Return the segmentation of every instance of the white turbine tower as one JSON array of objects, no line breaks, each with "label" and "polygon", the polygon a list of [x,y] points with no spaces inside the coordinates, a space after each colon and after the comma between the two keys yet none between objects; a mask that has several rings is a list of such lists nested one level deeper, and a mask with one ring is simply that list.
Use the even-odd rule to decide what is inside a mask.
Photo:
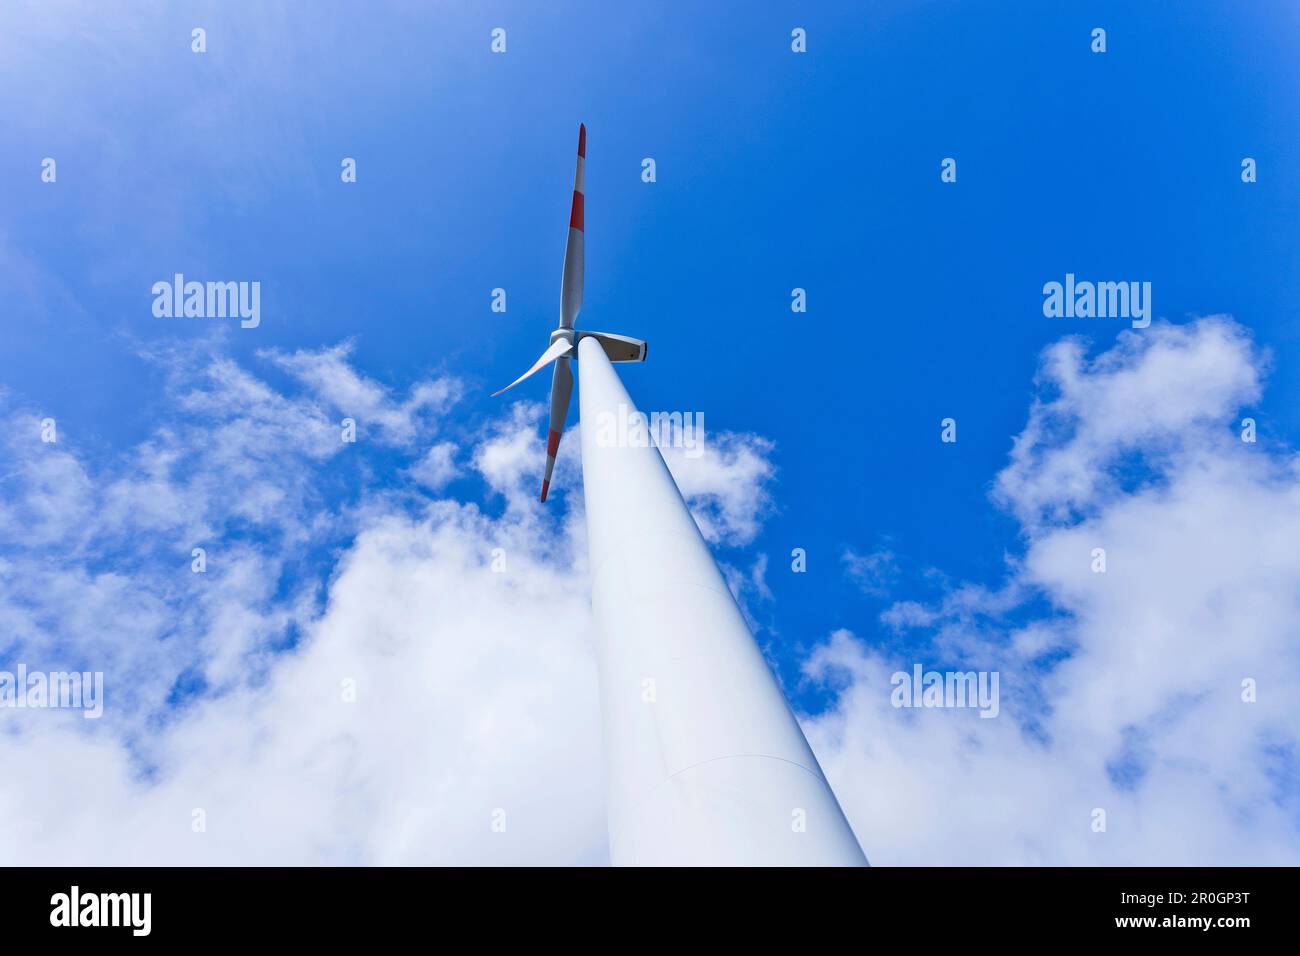
[{"label": "white turbine tower", "polygon": [[508,389],[554,361],[547,460],[540,498],[545,502],[572,391],[571,359],[576,355],[581,372],[582,456],[606,766],[611,861],[616,865],[866,865],[864,855],[655,444],[609,440],[609,436],[627,436],[636,409],[610,363],[646,360],[647,343],[623,336],[575,330],[583,290],[585,125],[580,127],[573,205],[563,272],[560,324],[543,356]]}]

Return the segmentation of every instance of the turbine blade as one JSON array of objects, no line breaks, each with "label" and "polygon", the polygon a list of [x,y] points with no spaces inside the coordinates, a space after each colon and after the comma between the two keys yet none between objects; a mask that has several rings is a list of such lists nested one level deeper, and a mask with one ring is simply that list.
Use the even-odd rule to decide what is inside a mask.
[{"label": "turbine blade", "polygon": [[547,458],[540,499],[541,503],[546,500],[571,397],[574,379],[571,367],[571,358],[563,357],[556,362],[553,375],[550,421],[548,433]]},{"label": "turbine blade", "polygon": [[507,386],[493,393],[492,398],[499,395],[523,381],[551,362],[562,356],[569,354],[572,348],[571,344],[566,339],[556,339],[532,367]]},{"label": "turbine blade", "polygon": [[585,125],[580,125],[580,130],[571,215],[563,269],[560,328],[573,329],[576,318],[582,307],[584,276],[584,253]]}]

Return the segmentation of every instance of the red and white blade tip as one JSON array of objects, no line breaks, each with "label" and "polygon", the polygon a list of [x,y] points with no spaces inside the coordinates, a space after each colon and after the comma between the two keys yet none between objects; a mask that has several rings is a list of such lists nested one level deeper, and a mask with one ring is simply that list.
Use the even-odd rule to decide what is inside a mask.
[{"label": "red and white blade tip", "polygon": [[[571,213],[570,227],[580,232],[584,231],[585,206],[583,165],[585,161],[585,124],[580,124],[580,130],[578,150],[579,166],[576,174]],[[569,263],[566,256],[566,270]]]}]

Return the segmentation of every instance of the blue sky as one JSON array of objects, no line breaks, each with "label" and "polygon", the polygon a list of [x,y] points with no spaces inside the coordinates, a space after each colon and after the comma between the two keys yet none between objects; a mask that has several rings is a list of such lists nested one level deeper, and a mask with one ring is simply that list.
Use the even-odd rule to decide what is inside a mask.
[{"label": "blue sky", "polygon": [[[890,627],[900,606],[949,607],[966,583],[1007,598],[958,617],[961,628],[1000,643],[1073,613],[1069,599],[1019,575],[1041,538],[1022,485],[999,500],[999,479],[1035,402],[1057,396],[1042,353],[1065,336],[1088,336],[1093,356],[1116,346],[1127,321],[1044,318],[1042,284],[1065,277],[1151,282],[1156,321],[1193,329],[1197,316],[1232,315],[1229,334],[1169,340],[1174,355],[1221,347],[1226,372],[1218,403],[1187,425],[1230,440],[1242,415],[1256,417],[1264,453],[1283,471],[1300,426],[1297,313],[1297,8],[1292,3],[1030,4],[888,2],[796,5],[422,4],[267,6],[242,3],[136,9],[13,7],[1,39],[0,288],[7,304],[0,382],[11,414],[57,418],[62,444],[98,488],[158,451],[160,431],[179,437],[175,477],[207,442],[226,386],[199,371],[219,356],[296,402],[341,369],[311,357],[350,342],[345,364],[379,394],[375,414],[394,415],[419,383],[456,379],[455,398],[418,404],[386,436],[364,419],[358,453],[311,472],[266,506],[340,516],[309,532],[232,513],[204,524],[218,538],[276,558],[274,582],[257,607],[271,618],[292,595],[310,594],[314,610],[267,627],[252,646],[263,671],[320,622],[331,588],[380,501],[409,516],[428,506],[407,470],[436,441],[456,444],[458,473],[425,496],[474,504],[489,520],[516,521],[513,483],[467,463],[512,421],[542,434],[543,415],[488,396],[533,361],[555,322],[578,122],[588,124],[585,303],[579,325],[648,338],[652,359],[623,377],[642,409],[700,411],[723,449],[756,449],[767,470],[737,483],[756,530],[719,536],[720,557],[744,577],[768,562],[742,599],[797,706],[812,715],[842,712],[843,680],[812,680],[808,660],[826,660],[828,635],[847,627],[860,645],[908,661],[959,665],[972,653],[934,611],[926,628]],[[150,286],[179,272],[192,279],[261,281],[261,326],[153,316]],[[144,531],[62,552],[128,581],[193,543],[177,528]],[[176,657],[163,704],[141,704],[156,725],[174,708],[221,696],[210,651]],[[552,509],[527,513],[552,535],[572,515],[581,477],[573,457],[561,461]],[[163,642],[193,624],[185,583],[158,592]],[[1281,741],[1280,792],[1261,798],[1295,823],[1295,752]],[[1161,463],[1116,440],[1137,459],[1119,492],[1175,481]],[[6,648],[10,655],[74,641],[46,621]],[[61,540],[10,535],[1,553],[16,564]],[[1074,430],[1089,414],[1140,419],[1158,408],[1070,408]],[[127,733],[141,767],[166,766],[143,729]],[[1046,680],[1074,639],[1025,665]],[[1151,403],[1189,401],[1178,390],[1133,389]],[[1114,496],[1073,502],[1085,516],[1119,504]],[[521,400],[545,400],[543,376],[516,390]],[[791,548],[807,549],[808,574],[789,572]],[[531,487],[541,480],[541,455],[516,476]],[[491,28],[507,29],[507,53],[489,52]],[[357,159],[358,182],[340,183],[341,158]],[[253,472],[234,471],[223,493],[237,496]],[[807,29],[808,53],[790,51],[791,28]],[[938,441],[944,417],[958,420],[958,442]],[[1258,183],[1240,181],[1242,157],[1258,161]],[[207,53],[190,52],[192,27],[207,29]],[[940,182],[942,158],[957,159],[957,183]],[[807,289],[808,312],[791,313],[792,288]],[[1089,51],[1091,29],[1107,30],[1107,52]],[[507,289],[508,312],[489,310],[494,287]],[[57,183],[40,181],[45,156],[57,159]],[[642,158],[656,159],[657,182],[641,182]],[[1098,459],[1111,475],[1125,467],[1120,453]],[[1142,367],[1138,345],[1114,358]],[[865,580],[845,551],[867,559]],[[1023,699],[1049,700],[1027,682]]]}]

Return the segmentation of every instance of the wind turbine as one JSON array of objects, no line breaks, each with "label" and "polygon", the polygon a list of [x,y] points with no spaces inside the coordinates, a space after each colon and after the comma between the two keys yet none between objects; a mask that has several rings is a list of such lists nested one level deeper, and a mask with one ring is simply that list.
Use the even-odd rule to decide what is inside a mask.
[{"label": "wind turbine", "polygon": [[576,355],[581,373],[581,445],[604,742],[611,861],[616,865],[866,865],[867,860],[654,442],[627,441],[630,420],[639,414],[610,363],[645,361],[648,344],[625,336],[575,329],[583,295],[585,126],[580,126],[573,203],[563,270],[560,319],[549,346],[533,366],[497,396],[554,361],[546,466],[540,497],[545,502],[574,384],[571,362]]}]

